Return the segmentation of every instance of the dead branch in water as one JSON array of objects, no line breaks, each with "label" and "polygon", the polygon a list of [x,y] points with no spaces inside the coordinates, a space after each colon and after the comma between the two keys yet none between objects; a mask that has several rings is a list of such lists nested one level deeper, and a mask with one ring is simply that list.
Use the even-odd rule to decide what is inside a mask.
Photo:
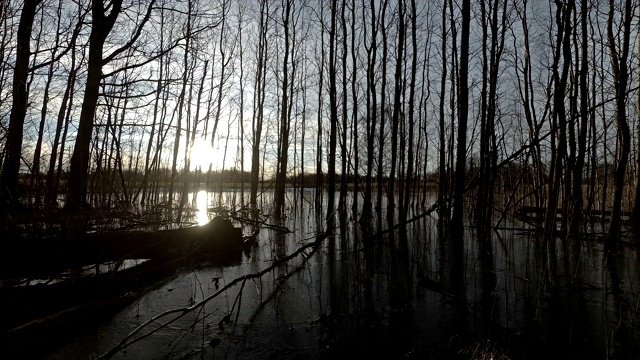
[{"label": "dead branch in water", "polygon": [[[330,236],[330,232],[328,231],[316,236],[315,240],[298,248],[297,250],[290,254],[273,262],[270,266],[260,271],[238,277],[231,281],[214,293],[208,296],[202,300],[190,306],[169,310],[154,316],[137,327],[122,339],[121,342],[105,353],[101,355],[98,359],[109,359],[118,352],[137,342],[142,340],[150,336],[188,314],[202,307],[210,301],[239,283],[245,284],[247,280],[259,278],[302,254],[307,258],[310,254],[305,253],[308,249],[312,249],[311,253],[315,252],[323,241]],[[436,203],[423,213],[372,236],[379,236],[399,228],[431,214],[437,207]],[[135,337],[138,334],[149,325],[172,314],[178,314],[154,329]]]},{"label": "dead branch in water", "polygon": [[287,227],[273,224],[267,224],[268,217],[258,220],[254,220],[243,217],[233,216],[233,214],[230,218],[239,222],[246,223],[257,227],[258,229],[263,227],[269,229],[278,231],[286,233],[290,233],[293,232],[289,229]]},{"label": "dead branch in water", "polygon": [[[191,312],[202,307],[207,303],[237,284],[241,282],[243,283],[247,280],[261,277],[272,270],[304,253],[307,249],[315,247],[330,235],[326,232],[317,236],[314,241],[299,248],[294,252],[289,255],[277,260],[270,266],[261,271],[239,277],[233,280],[219,290],[200,301],[190,306],[166,311],[151,318],[143,323],[123,338],[121,342],[110,350],[99,357],[98,359],[109,359],[119,351],[153,334],[181,318]],[[179,314],[151,331],[134,338],[135,335],[151,324],[172,314]]]}]

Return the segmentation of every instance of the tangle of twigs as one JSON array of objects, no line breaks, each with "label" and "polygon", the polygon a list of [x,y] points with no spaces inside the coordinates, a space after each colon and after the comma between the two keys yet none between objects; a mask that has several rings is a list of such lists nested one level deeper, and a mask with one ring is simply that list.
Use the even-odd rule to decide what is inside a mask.
[{"label": "tangle of twigs", "polygon": [[[109,359],[117,353],[131,345],[150,336],[191,312],[202,307],[207,303],[221,294],[230,288],[241,282],[244,284],[247,280],[261,277],[272,270],[304,253],[308,249],[316,247],[325,239],[330,235],[326,232],[317,236],[314,241],[298,248],[296,251],[282,258],[277,260],[271,265],[263,270],[236,278],[214,293],[200,301],[190,306],[169,310],[154,316],[137,327],[122,339],[121,342],[105,353],[101,355],[98,359]],[[165,322],[156,328],[140,335],[136,337],[141,331],[151,324],[172,314],[177,314],[176,316]]]}]

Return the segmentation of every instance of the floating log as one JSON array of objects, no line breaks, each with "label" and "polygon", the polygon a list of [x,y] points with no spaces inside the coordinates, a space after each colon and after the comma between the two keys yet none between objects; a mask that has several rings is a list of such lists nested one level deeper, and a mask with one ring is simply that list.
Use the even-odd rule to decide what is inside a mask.
[{"label": "floating log", "polygon": [[[215,217],[211,222],[203,226],[160,231],[118,231],[89,235],[71,240],[60,239],[36,240],[26,239],[14,233],[0,243],[4,248],[0,255],[0,268],[4,279],[0,279],[0,319],[0,338],[6,337],[7,342],[0,341],[0,346],[9,353],[30,348],[29,342],[40,334],[48,338],[75,329],[79,320],[92,318],[117,311],[141,295],[178,273],[182,269],[197,266],[201,263],[220,264],[240,263],[244,248],[241,229],[234,227],[230,221]],[[98,268],[97,264],[116,263],[112,272],[85,271]],[[139,265],[126,268],[119,266],[127,259],[146,259]],[[27,286],[31,279],[52,279],[47,285],[39,282]],[[69,269],[79,269],[77,275]],[[22,358],[31,356],[16,356]]]},{"label": "floating log", "polygon": [[2,243],[3,250],[0,254],[0,272],[4,274],[53,272],[67,268],[127,259],[147,259],[168,260],[186,256],[200,257],[231,252],[240,252],[244,246],[241,229],[234,227],[230,221],[217,217],[206,225],[187,228],[157,231],[117,231],[86,235],[75,240],[59,239],[40,239],[36,240],[13,237],[9,240]]},{"label": "floating log", "polygon": [[137,231],[126,231],[100,234],[89,238],[90,242],[97,250],[96,254],[102,260],[172,258],[188,255],[209,255],[221,252],[236,251],[242,250],[244,246],[241,229],[233,226],[230,221],[217,217],[206,225],[187,228],[183,228],[161,231],[147,231],[143,232]]},{"label": "floating log", "polygon": [[[522,205],[515,215],[520,218],[540,218],[544,217],[547,211],[547,208],[534,206]],[[594,209],[589,211],[583,211],[583,216],[588,217],[610,217],[612,213],[610,210],[603,211]],[[622,211],[621,216],[624,218],[628,218],[633,214],[629,211]],[[556,216],[561,218],[563,213],[563,209],[559,208],[556,211]]]}]

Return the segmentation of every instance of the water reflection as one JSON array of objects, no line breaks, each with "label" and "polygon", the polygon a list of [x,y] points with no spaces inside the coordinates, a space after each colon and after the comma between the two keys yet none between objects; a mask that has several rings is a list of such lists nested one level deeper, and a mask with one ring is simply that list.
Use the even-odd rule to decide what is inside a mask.
[{"label": "water reflection", "polygon": [[[479,237],[472,227],[465,228],[464,249],[452,248],[448,231],[438,224],[438,218],[427,216],[393,231],[380,234],[377,229],[387,229],[395,224],[396,218],[385,214],[383,223],[376,223],[377,216],[356,223],[357,216],[339,216],[335,235],[325,239],[316,251],[310,250],[262,276],[233,287],[207,304],[200,312],[195,312],[121,353],[116,358],[152,359],[157,358],[293,358],[372,357],[447,358],[460,355],[467,349],[479,349],[508,355],[511,359],[556,357],[577,358],[627,358],[637,353],[640,337],[637,327],[639,295],[638,261],[635,249],[627,248],[610,263],[604,261],[602,244],[590,239],[569,243],[537,236],[534,232],[522,231],[525,225],[505,223],[521,230],[501,230]],[[136,302],[98,330],[64,348],[50,359],[85,358],[92,352],[98,354],[110,349],[137,326],[154,315],[204,299],[235,279],[265,269],[278,259],[315,240],[325,227],[323,209],[315,209],[314,192],[287,192],[290,211],[280,218],[267,218],[268,227],[262,227],[256,234],[257,245],[245,254],[241,264],[227,267],[207,267],[186,273]],[[227,204],[241,200],[238,192],[209,193],[201,191],[192,195],[198,225],[209,221],[207,210],[210,204]],[[252,211],[249,234],[262,215]],[[265,205],[270,202],[270,191],[262,194]],[[462,259],[462,267],[451,266]]]},{"label": "water reflection", "polygon": [[193,194],[193,204],[195,208],[195,217],[197,225],[201,226],[207,224],[210,220],[208,212],[209,197],[209,193],[203,190]]},{"label": "water reflection", "polygon": [[[142,264],[149,259],[124,259],[120,261],[111,261],[97,264],[87,265],[77,268],[69,269],[62,272],[56,277],[52,275],[46,278],[32,278],[10,279],[6,280],[8,286],[20,286],[53,285],[68,281],[85,277],[97,276],[103,274],[107,274],[125,270]],[[0,288],[4,285],[2,280],[0,282]]]}]

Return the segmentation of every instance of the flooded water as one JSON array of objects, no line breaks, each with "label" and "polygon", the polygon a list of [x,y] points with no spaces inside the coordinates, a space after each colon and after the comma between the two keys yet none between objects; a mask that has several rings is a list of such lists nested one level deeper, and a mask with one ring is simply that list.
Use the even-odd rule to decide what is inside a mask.
[{"label": "flooded water", "polygon": [[[564,358],[635,358],[639,355],[638,309],[640,305],[637,249],[623,244],[621,253],[604,262],[603,245],[594,238],[545,244],[536,233],[515,219],[505,223],[486,241],[479,241],[472,227],[466,227],[463,270],[452,267],[453,254],[447,234],[438,227],[437,215],[423,217],[395,231],[378,236],[365,236],[361,225],[348,217],[338,220],[334,235],[258,277],[242,280],[243,276],[258,273],[274,265],[277,260],[314,241],[325,229],[324,213],[315,212],[313,192],[288,192],[287,213],[284,219],[269,218],[257,237],[257,241],[237,265],[221,267],[208,266],[184,272],[158,289],[148,293],[95,330],[75,339],[52,355],[48,359],[75,359],[96,358],[112,349],[144,322],[150,323],[126,341],[131,345],[113,354],[114,359],[299,359],[375,357],[432,359],[456,357],[498,359],[503,354],[513,359]],[[206,210],[241,199],[238,192],[225,191],[221,193],[194,192],[194,222],[207,222],[214,214]],[[389,227],[386,223],[370,225],[374,234]],[[186,308],[188,312],[177,311],[149,322],[151,318],[172,310]],[[271,204],[271,192],[262,194],[264,204]],[[417,209],[409,218],[425,211]]]}]

